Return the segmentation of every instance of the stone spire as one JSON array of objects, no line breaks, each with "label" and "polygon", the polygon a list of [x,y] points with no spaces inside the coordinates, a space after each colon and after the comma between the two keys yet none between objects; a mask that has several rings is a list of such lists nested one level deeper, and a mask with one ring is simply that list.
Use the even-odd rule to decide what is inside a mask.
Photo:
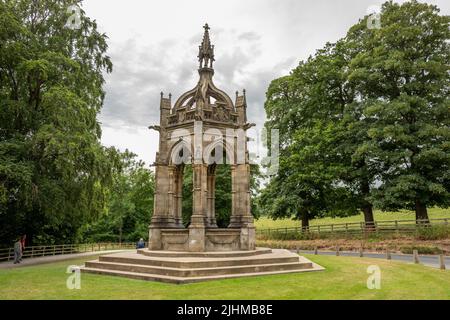
[{"label": "stone spire", "polygon": [[[235,117],[230,114],[230,112],[235,112],[235,108],[231,99],[226,93],[215,86],[212,79],[214,72],[213,66],[214,58],[214,46],[211,44],[208,24],[205,24],[203,38],[200,46],[198,55],[199,63],[199,79],[196,86],[179,97],[175,103],[173,108],[175,113],[182,109],[188,111],[179,111],[184,112],[195,111],[193,118],[197,120],[211,119],[219,121],[229,121],[233,122]],[[192,113],[185,117],[181,115],[181,119],[192,120]],[[174,120],[177,115],[173,115]],[[214,106],[214,110],[210,109]]]},{"label": "stone spire", "polygon": [[198,56],[199,62],[199,67],[200,69],[205,68],[212,68],[213,63],[214,59],[214,47],[215,46],[211,45],[209,34],[209,29],[210,29],[207,23],[206,23],[203,28],[204,28],[204,33],[202,42],[200,46],[199,47],[199,52]]}]

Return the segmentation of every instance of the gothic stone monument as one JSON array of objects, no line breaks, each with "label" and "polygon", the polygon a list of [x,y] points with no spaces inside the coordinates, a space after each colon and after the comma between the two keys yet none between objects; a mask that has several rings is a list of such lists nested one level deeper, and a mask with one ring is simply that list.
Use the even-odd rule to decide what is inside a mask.
[{"label": "gothic stone monument", "polygon": [[[250,167],[248,159],[246,131],[252,124],[247,123],[245,90],[242,96],[237,93],[234,103],[225,92],[217,88],[213,82],[214,46],[210,44],[209,27],[205,24],[203,40],[199,48],[199,80],[195,87],[180,96],[172,107],[170,94],[166,99],[161,93],[160,112],[160,126],[150,126],[159,132],[159,151],[156,155],[155,168],[156,183],[153,214],[150,226],[149,243],[149,250],[190,251],[195,252],[212,251],[253,250],[255,246],[255,231],[250,206]],[[231,165],[232,196],[230,225],[226,228],[217,228],[215,213],[215,165],[225,163]],[[183,172],[185,165],[192,165],[193,173],[193,210],[189,227],[185,229],[182,223],[182,196]]]},{"label": "gothic stone monument", "polygon": [[[147,248],[131,252],[122,252],[100,256],[98,260],[87,261],[81,271],[85,272],[175,283],[183,283],[237,277],[323,270],[323,268],[303,257],[284,249],[255,248],[255,230],[250,209],[250,172],[247,148],[246,130],[251,127],[246,118],[246,96],[237,94],[234,103],[228,95],[213,84],[214,47],[210,42],[208,25],[204,25],[204,37],[199,48],[199,80],[196,86],[179,97],[172,107],[170,94],[167,99],[161,93],[160,110],[160,125],[150,126],[159,132],[159,150],[156,155],[155,168],[156,181],[154,210],[149,229],[149,244]],[[215,167],[222,163],[231,165],[232,195],[231,216],[228,228],[217,228],[215,214]],[[193,210],[188,228],[182,224],[182,197],[183,171],[186,165],[191,165],[193,169]]]}]

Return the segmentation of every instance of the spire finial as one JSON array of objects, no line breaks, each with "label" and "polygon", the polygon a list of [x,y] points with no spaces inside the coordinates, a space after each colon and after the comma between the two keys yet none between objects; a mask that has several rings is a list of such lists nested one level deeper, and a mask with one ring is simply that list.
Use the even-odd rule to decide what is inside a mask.
[{"label": "spire finial", "polygon": [[212,68],[212,66],[214,59],[214,47],[215,46],[211,45],[209,34],[209,30],[210,28],[207,23],[206,23],[203,28],[204,28],[204,33],[201,45],[199,47],[199,52],[198,57],[200,65],[200,68]]}]

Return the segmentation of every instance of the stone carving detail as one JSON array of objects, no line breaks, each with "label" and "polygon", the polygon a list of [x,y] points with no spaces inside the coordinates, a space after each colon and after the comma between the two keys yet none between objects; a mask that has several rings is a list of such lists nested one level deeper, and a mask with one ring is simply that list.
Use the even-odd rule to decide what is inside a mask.
[{"label": "stone carving detail", "polygon": [[185,111],[180,111],[178,114],[178,123],[181,123],[185,121],[186,117],[186,115]]}]

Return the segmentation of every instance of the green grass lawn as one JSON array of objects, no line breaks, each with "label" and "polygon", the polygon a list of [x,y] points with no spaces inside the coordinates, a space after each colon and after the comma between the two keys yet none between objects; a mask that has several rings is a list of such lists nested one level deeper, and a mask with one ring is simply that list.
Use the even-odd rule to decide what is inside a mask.
[{"label": "green grass lawn", "polygon": [[[326,271],[232,279],[180,285],[149,282],[124,278],[89,274],[81,274],[81,290],[70,290],[66,288],[66,280],[68,276],[65,272],[68,265],[79,264],[90,258],[5,270],[0,270],[0,299],[450,299],[450,272],[423,266],[378,259],[305,255],[310,259],[325,267]],[[369,265],[378,265],[381,270],[381,289],[369,290],[366,285],[368,275],[366,271]]]},{"label": "green grass lawn", "polygon": [[[301,227],[301,222],[297,220],[285,219],[273,220],[266,217],[262,217],[254,222],[258,229],[274,228],[297,227]],[[376,221],[397,220],[415,220],[415,213],[412,211],[403,210],[398,212],[384,212],[377,210],[374,213],[374,217]],[[334,218],[328,217],[317,219],[310,220],[310,225],[320,225],[342,223],[348,223],[365,221],[362,213],[359,215],[341,218]],[[430,220],[431,219],[446,218],[450,218],[450,209],[432,208],[428,210]]]}]

